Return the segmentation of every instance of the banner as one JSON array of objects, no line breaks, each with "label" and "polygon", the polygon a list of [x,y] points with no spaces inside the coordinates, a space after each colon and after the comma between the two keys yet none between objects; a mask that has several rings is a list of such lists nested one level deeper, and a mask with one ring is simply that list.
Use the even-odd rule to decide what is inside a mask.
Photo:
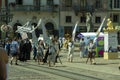
[{"label": "banner", "polygon": [[96,41],[100,33],[102,28],[106,18],[105,16],[100,26],[97,31],[96,35],[94,39],[94,43],[96,43]]},{"label": "banner", "polygon": [[37,47],[38,45],[38,39],[35,33],[35,30],[36,28],[40,26],[42,20],[41,18],[38,22],[38,23],[35,29],[34,27],[33,25],[32,27],[33,31],[31,32],[32,34],[32,41],[34,46]]},{"label": "banner", "polygon": [[43,38],[44,42],[49,45],[51,44],[51,41],[49,37],[48,36],[46,29],[44,25],[44,22],[42,22],[42,26]]},{"label": "banner", "polygon": [[23,40],[28,38],[28,36],[26,32],[21,32],[20,34]]},{"label": "banner", "polygon": [[73,30],[72,35],[72,41],[74,42],[76,32],[77,26],[79,22],[80,21],[77,21]]}]

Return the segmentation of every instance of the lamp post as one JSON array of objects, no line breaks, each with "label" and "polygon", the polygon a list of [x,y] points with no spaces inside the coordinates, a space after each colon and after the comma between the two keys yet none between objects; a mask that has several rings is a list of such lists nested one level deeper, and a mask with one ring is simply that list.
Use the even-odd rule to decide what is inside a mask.
[{"label": "lamp post", "polygon": [[61,25],[59,24],[61,24],[60,20],[61,20],[60,16],[61,18],[60,14],[61,15],[60,13],[61,9],[60,4],[61,6],[61,1],[59,0],[59,4],[58,9],[59,7],[58,14],[59,20],[58,25],[59,23],[58,27],[59,25],[59,37],[61,37]]},{"label": "lamp post", "polygon": [[[14,15],[10,14],[10,8],[9,10],[8,0],[2,0],[2,5],[0,9],[0,17],[1,25],[5,24],[8,25],[8,24],[11,20],[13,16]],[[5,32],[1,33],[3,37],[4,39],[4,37],[8,37],[8,32],[3,33]],[[3,35],[4,34],[6,35]]]}]

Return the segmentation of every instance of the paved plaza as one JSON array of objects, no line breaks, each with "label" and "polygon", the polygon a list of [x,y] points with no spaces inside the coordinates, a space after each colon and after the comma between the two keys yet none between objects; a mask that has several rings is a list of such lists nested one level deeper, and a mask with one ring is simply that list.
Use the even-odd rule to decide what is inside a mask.
[{"label": "paved plaza", "polygon": [[[47,64],[41,65],[39,65],[33,60],[32,59],[26,62],[22,62],[18,61],[19,65],[10,65],[9,63],[9,79],[7,80],[63,80],[61,79],[68,80],[119,80],[120,78],[120,72],[118,68],[120,61],[120,59],[106,60],[102,58],[104,57],[97,57],[96,60],[96,65],[91,65],[90,63],[86,64],[86,62],[85,64],[86,58],[82,58],[82,60],[79,56],[79,52],[77,50],[74,54],[74,59],[73,63],[71,63],[67,62],[67,51],[63,50],[60,53],[60,58],[62,62],[62,64],[59,63],[59,59],[58,62],[55,67],[48,67],[48,65]],[[120,56],[120,53],[119,54]]]}]

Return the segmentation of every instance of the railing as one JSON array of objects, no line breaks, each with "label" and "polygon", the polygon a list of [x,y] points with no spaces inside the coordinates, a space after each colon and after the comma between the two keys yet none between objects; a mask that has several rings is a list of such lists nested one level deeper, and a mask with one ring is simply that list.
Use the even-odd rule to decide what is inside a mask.
[{"label": "railing", "polygon": [[93,9],[93,7],[87,6],[74,5],[72,6],[62,6],[61,9],[63,11],[69,11],[73,10],[78,12],[85,11],[92,11]]},{"label": "railing", "polygon": [[49,12],[56,11],[57,6],[56,8],[53,4],[53,6],[40,6],[26,5],[17,5],[13,7],[12,5],[10,8],[10,10],[15,11],[48,11]]},{"label": "railing", "polygon": [[74,9],[70,6],[62,6],[61,9],[61,11],[70,11]]}]

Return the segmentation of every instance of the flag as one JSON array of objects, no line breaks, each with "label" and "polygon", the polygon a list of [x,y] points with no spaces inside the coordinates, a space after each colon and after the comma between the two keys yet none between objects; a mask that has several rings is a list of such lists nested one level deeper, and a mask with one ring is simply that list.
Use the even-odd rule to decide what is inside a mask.
[{"label": "flag", "polygon": [[33,25],[30,25],[30,21],[28,24],[28,22],[23,26],[17,26],[17,28],[16,32],[20,33],[21,32],[31,33],[40,26],[41,22],[41,18],[38,22],[37,26],[35,28],[31,26]]},{"label": "flag", "polygon": [[96,43],[96,41],[100,33],[102,28],[106,18],[105,16],[100,26],[97,31],[96,35],[94,39],[94,43]]},{"label": "flag", "polygon": [[28,38],[28,36],[26,32],[20,32],[20,34],[23,40]]},{"label": "flag", "polygon": [[[38,45],[38,37],[37,39],[36,35],[34,30],[32,33],[32,40],[35,47],[39,46]],[[33,25],[32,27],[34,27]]]},{"label": "flag", "polygon": [[49,45],[51,44],[51,41],[47,34],[46,27],[45,29],[44,22],[42,22],[42,26],[43,38],[44,42]]},{"label": "flag", "polygon": [[30,25],[30,21],[29,21],[22,26],[24,27],[28,27]]},{"label": "flag", "polygon": [[77,21],[73,30],[72,35],[72,41],[74,41],[75,36],[78,23],[80,22],[78,21]]},{"label": "flag", "polygon": [[35,30],[36,28],[40,26],[42,20],[41,18],[38,22],[38,23],[35,29],[34,26],[32,26],[33,31],[32,29],[31,33],[32,31],[32,40],[35,47],[38,47],[38,38],[36,37]]},{"label": "flag", "polygon": [[37,26],[37,27],[40,26],[42,19],[39,19]]}]

